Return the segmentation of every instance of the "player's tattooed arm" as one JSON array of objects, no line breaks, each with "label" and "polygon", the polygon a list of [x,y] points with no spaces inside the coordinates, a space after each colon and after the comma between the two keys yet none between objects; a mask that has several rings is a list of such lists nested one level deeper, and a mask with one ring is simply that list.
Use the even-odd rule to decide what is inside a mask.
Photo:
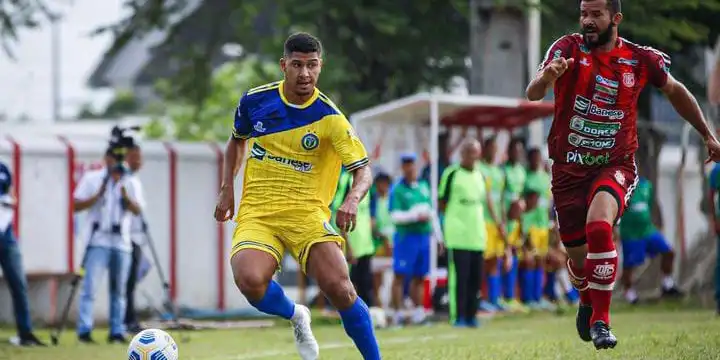
[{"label": "player's tattooed arm", "polygon": [[215,219],[220,222],[226,221],[234,216],[234,182],[243,160],[245,156],[246,146],[246,139],[243,139],[231,136],[226,145],[224,163],[223,178],[214,214]]},{"label": "player's tattooed arm", "polygon": [[676,111],[689,123],[696,129],[702,137],[708,152],[708,157],[705,162],[716,162],[720,161],[720,143],[712,132],[696,99],[684,85],[669,75],[668,75],[666,84],[660,88],[666,96]]},{"label": "player's tattooed arm", "polygon": [[548,90],[552,87],[556,80],[560,78],[574,63],[574,58],[569,58],[567,59],[560,57],[553,60],[539,72],[535,78],[531,81],[526,90],[526,97],[532,101],[542,100],[545,96]]},{"label": "player's tattooed arm", "polygon": [[676,80],[669,74],[666,84],[660,89],[665,95],[678,113],[699,132],[703,139],[707,139],[714,136],[705,119],[703,112],[694,95],[680,82]]},{"label": "player's tattooed arm", "polygon": [[346,202],[349,198],[350,200],[358,202],[364,198],[368,192],[372,184],[372,173],[370,167],[366,165],[357,169],[352,172],[353,180],[352,185],[350,191],[346,197]]},{"label": "player's tattooed arm", "polygon": [[353,180],[351,188],[337,212],[336,217],[336,224],[342,232],[351,232],[355,229],[357,211],[359,203],[366,195],[372,183],[372,175],[370,167],[367,164],[352,171]]},{"label": "player's tattooed arm", "polygon": [[246,146],[246,140],[237,138],[231,136],[226,146],[224,160],[224,166],[222,187],[231,187],[234,185],[234,181],[242,165],[242,162],[245,156]]}]

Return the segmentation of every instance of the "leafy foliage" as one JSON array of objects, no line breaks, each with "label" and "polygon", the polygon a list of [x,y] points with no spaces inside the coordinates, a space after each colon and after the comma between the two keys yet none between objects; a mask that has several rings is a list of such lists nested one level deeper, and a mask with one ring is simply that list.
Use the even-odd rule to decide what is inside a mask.
[{"label": "leafy foliage", "polygon": [[210,85],[213,90],[204,101],[201,107],[197,107],[193,100],[174,91],[174,83],[170,80],[163,80],[157,83],[157,91],[161,96],[162,101],[152,104],[151,111],[156,117],[144,128],[145,136],[156,139],[167,138],[189,141],[214,141],[227,139],[232,121],[234,107],[230,104],[237,104],[241,93],[245,90],[277,79],[278,70],[276,65],[263,62],[256,58],[251,57],[242,61],[227,63],[216,70],[212,76]]},{"label": "leafy foliage", "polygon": [[[720,33],[720,29],[717,25],[717,18],[720,14],[720,0],[633,0],[622,2],[623,8],[624,21],[620,26],[621,35],[639,43],[647,43],[669,52],[682,51],[686,46],[711,43]],[[543,42],[548,45],[562,34],[579,30],[579,1],[569,5],[567,0],[543,0]]]},{"label": "leafy foliage", "polygon": [[[434,1],[428,0],[364,1],[361,6],[349,6],[345,0],[307,0],[300,6],[290,1],[252,0],[229,0],[205,1],[198,7],[190,7],[188,0],[123,0],[129,15],[116,23],[100,28],[98,32],[110,31],[117,36],[110,55],[132,39],[144,36],[151,30],[164,29],[170,34],[166,41],[153,51],[157,54],[169,54],[166,61],[176,64],[172,78],[162,81],[160,85],[163,106],[156,106],[156,111],[167,111],[165,118],[177,120],[172,133],[184,138],[214,138],[227,130],[216,128],[216,120],[226,124],[228,107],[254,81],[240,80],[232,75],[225,85],[219,77],[223,71],[212,72],[225,60],[220,55],[223,44],[240,43],[246,51],[259,55],[250,65],[230,64],[238,73],[252,72],[267,62],[275,62],[281,56],[283,41],[290,32],[302,30],[315,34],[323,41],[325,62],[319,85],[348,113],[434,86],[445,87],[453,76],[467,74],[466,59],[469,52],[469,0]],[[706,44],[717,36],[720,31],[717,20],[720,16],[720,0],[631,0],[623,2],[625,19],[620,28],[622,35],[636,42],[651,45],[674,54],[673,73],[698,93],[703,87],[693,81],[691,74],[698,60],[692,50],[696,44]],[[17,38],[18,28],[39,26],[51,14],[43,0],[14,0],[0,2],[0,40],[4,46]],[[579,1],[542,0],[543,22],[543,42],[546,47],[560,35],[578,30]],[[279,75],[274,69],[268,79],[263,72],[254,75],[267,81],[278,79]],[[163,123],[155,121],[152,126],[165,130]],[[167,131],[157,130],[157,136],[168,136]],[[643,101],[644,113],[649,107],[649,101]],[[215,109],[216,101],[224,106]]]},{"label": "leafy foliage", "polygon": [[45,0],[11,0],[7,1],[0,1],[0,43],[6,55],[13,58],[12,45],[19,40],[19,31],[23,29],[33,29],[39,27],[45,22],[54,19],[57,15],[51,11]]},{"label": "leafy foliage", "polygon": [[[316,35],[322,40],[325,50],[325,64],[320,82],[322,87],[332,95],[346,112],[351,112],[386,101],[411,94],[426,86],[445,86],[451,77],[466,72],[465,60],[469,50],[468,2],[464,0],[445,2],[434,0],[366,2],[361,6],[348,6],[347,2],[336,0],[318,0],[307,2],[302,6],[285,1],[279,1],[273,7],[275,28],[280,30],[260,41],[259,48],[265,54],[280,54],[283,42],[290,32],[307,31]],[[246,15],[253,17],[260,15],[268,6],[266,0],[247,0],[242,2]]]}]

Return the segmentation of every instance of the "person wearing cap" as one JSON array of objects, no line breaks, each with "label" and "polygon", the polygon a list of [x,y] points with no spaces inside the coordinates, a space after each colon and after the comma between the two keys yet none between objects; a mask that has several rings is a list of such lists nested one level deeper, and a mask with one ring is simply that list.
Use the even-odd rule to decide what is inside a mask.
[{"label": "person wearing cap", "polygon": [[22,346],[46,346],[33,334],[30,313],[30,307],[28,297],[28,286],[22,262],[22,256],[14,234],[12,224],[17,201],[13,192],[12,176],[9,169],[4,163],[0,162],[0,267],[9,287],[13,306],[18,338],[12,343]]},{"label": "person wearing cap", "polygon": [[139,215],[144,204],[144,200],[140,198],[135,178],[127,176],[128,171],[124,163],[118,162],[118,153],[128,149],[111,146],[105,153],[105,168],[85,173],[79,182],[73,194],[74,198],[73,208],[76,213],[87,211],[88,238],[82,263],[84,275],[80,291],[77,330],[78,340],[83,343],[94,343],[91,333],[94,325],[93,312],[96,287],[107,270],[110,286],[109,327],[108,343],[126,343],[124,320],[126,301],[126,289],[130,266],[132,249],[130,237],[131,215]]},{"label": "person wearing cap", "polygon": [[414,153],[406,153],[401,156],[402,179],[393,186],[390,195],[389,206],[391,218],[395,226],[395,233],[393,241],[393,269],[395,273],[392,286],[392,320],[394,325],[400,325],[403,321],[405,316],[401,311],[403,300],[403,287],[405,279],[410,279],[409,295],[415,307],[410,317],[410,321],[415,324],[423,323],[426,318],[425,310],[423,306],[424,280],[430,269],[430,236],[432,232],[433,217],[430,186],[427,182],[418,178],[417,157]]}]

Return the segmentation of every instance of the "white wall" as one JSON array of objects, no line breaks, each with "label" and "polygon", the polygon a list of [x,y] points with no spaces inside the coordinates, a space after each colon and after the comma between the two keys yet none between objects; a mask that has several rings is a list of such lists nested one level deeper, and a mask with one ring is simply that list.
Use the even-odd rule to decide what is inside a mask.
[{"label": "white wall", "polygon": [[[164,270],[176,292],[176,299],[180,305],[206,309],[247,307],[247,302],[235,288],[229,268],[228,255],[234,223],[218,225],[212,217],[218,188],[220,164],[218,156],[219,144],[165,144],[157,142],[143,143],[145,165],[140,173],[148,205],[146,215],[152,237]],[[70,173],[78,181],[83,170],[99,163],[106,145],[105,140],[71,140],[70,144],[74,153],[74,167],[70,166],[68,148],[56,137],[15,137],[20,152],[16,152],[8,139],[0,139],[0,159],[19,175],[19,242],[24,258],[26,273],[69,273],[80,266],[86,240],[87,226],[82,215],[74,217],[69,208],[70,192]],[[138,295],[138,305],[143,308],[147,303],[143,292],[148,292],[158,307],[162,302],[162,284],[154,269],[141,284]],[[96,313],[99,319],[105,319],[108,310],[107,282],[99,285],[96,303]],[[34,317],[52,321],[52,306],[32,295]],[[10,301],[4,285],[0,288],[0,320],[11,320]],[[64,286],[54,306],[63,306],[66,294]],[[45,295],[46,288],[36,284],[38,291]],[[73,221],[76,225],[75,232],[68,230]],[[174,163],[170,154],[174,151],[177,157]],[[68,262],[71,252],[74,259],[73,265]],[[150,259],[150,251],[146,248],[146,254]],[[16,164],[19,159],[19,172]]]}]

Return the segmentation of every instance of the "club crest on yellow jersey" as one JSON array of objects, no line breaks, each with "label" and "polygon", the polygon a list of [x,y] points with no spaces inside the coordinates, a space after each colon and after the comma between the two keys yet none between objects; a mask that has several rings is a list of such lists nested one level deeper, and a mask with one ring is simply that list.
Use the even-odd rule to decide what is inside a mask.
[{"label": "club crest on yellow jersey", "polygon": [[316,149],[319,145],[319,138],[316,134],[312,133],[307,133],[309,134],[304,135],[301,140],[301,144],[303,148],[304,149],[308,151]]}]

